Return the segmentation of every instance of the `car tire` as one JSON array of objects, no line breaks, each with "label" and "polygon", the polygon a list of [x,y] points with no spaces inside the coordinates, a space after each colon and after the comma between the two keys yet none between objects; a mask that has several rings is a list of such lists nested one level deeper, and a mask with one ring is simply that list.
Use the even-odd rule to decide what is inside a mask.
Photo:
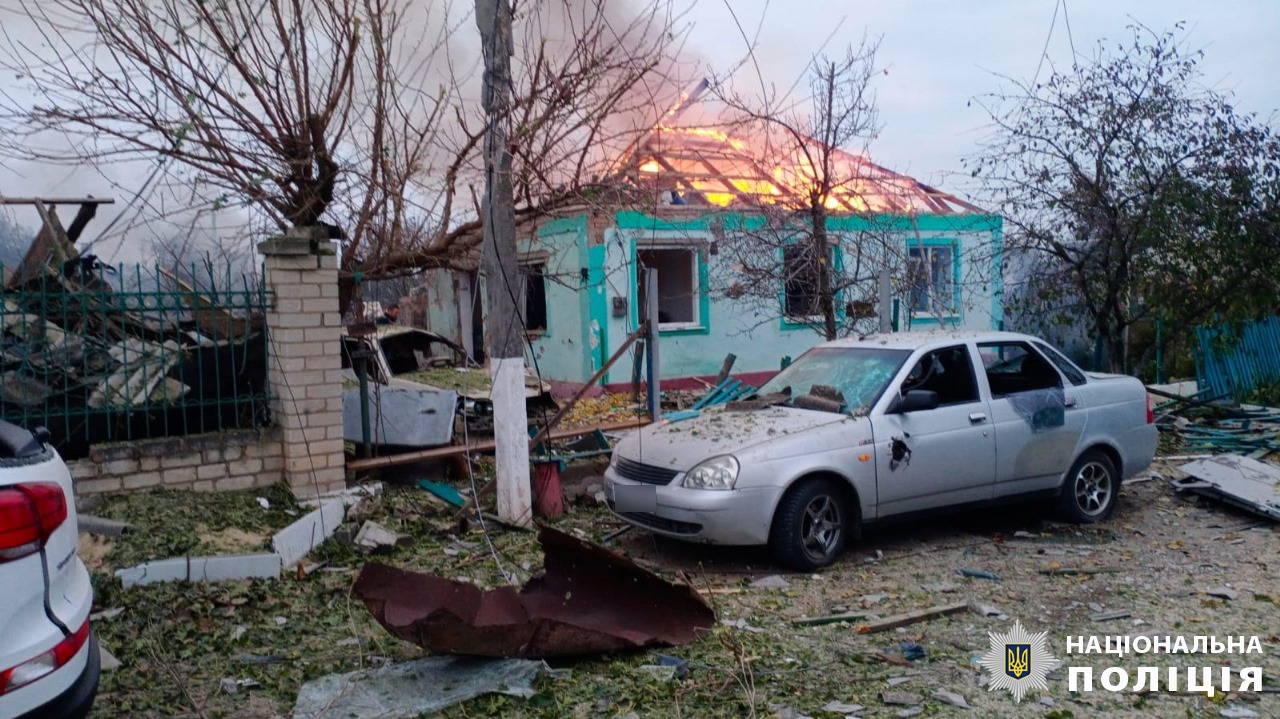
[{"label": "car tire", "polygon": [[1116,505],[1120,486],[1119,474],[1112,460],[1100,450],[1092,449],[1085,452],[1075,463],[1067,474],[1059,496],[1059,512],[1066,521],[1082,524],[1088,524],[1104,520],[1112,514]]},{"label": "car tire", "polygon": [[831,479],[812,479],[801,481],[786,492],[775,512],[770,539],[770,548],[777,561],[790,568],[801,571],[811,571],[832,564],[843,550],[847,537],[855,530],[857,520],[838,484]]}]

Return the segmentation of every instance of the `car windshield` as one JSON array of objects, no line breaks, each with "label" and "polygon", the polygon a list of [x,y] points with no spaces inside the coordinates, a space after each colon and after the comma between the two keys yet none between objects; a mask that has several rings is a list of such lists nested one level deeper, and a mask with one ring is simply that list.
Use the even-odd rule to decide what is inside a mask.
[{"label": "car windshield", "polygon": [[795,403],[797,398],[806,395],[829,396],[829,391],[822,387],[834,388],[843,406],[852,414],[865,414],[881,395],[898,370],[910,355],[911,351],[876,348],[820,347],[806,353],[759,388],[758,396],[780,393],[790,389],[791,403]]}]

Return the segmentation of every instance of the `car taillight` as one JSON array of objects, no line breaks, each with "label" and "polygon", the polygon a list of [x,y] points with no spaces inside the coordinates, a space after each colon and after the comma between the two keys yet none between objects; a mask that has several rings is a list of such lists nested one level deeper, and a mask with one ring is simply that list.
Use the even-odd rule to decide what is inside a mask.
[{"label": "car taillight", "polygon": [[27,483],[0,488],[0,563],[24,557],[38,551],[61,524],[67,519],[68,510],[64,493],[60,485],[53,483]]},{"label": "car taillight", "polygon": [[91,627],[87,619],[78,631],[66,637],[52,648],[14,667],[0,671],[0,696],[29,684],[55,671],[68,663],[77,654],[87,641]]},{"label": "car taillight", "polygon": [[1151,401],[1151,395],[1146,393],[1146,420],[1147,424],[1153,424],[1155,420],[1154,414]]}]

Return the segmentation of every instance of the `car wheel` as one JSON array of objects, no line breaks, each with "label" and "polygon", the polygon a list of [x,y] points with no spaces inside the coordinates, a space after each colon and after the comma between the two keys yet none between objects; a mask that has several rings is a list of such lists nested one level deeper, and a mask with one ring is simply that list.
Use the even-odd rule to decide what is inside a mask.
[{"label": "car wheel", "polygon": [[1118,473],[1112,460],[1099,450],[1092,449],[1082,455],[1068,473],[1059,498],[1059,510],[1066,520],[1078,523],[1093,523],[1107,518],[1115,508],[1120,484]]},{"label": "car wheel", "polygon": [[834,481],[825,479],[811,479],[792,487],[784,496],[775,512],[770,541],[771,550],[780,563],[800,571],[811,571],[831,564],[842,550],[855,521],[839,487]]}]

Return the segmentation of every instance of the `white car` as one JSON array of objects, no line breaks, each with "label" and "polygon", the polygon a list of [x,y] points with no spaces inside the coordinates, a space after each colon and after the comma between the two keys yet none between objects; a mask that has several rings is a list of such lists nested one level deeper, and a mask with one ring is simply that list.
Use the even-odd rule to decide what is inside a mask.
[{"label": "white car", "polygon": [[1084,524],[1106,519],[1113,511],[1122,479],[1145,469],[1153,459],[1158,437],[1145,387],[1136,378],[1083,372],[1053,347],[1032,336],[1001,332],[936,332],[891,334],[830,342],[812,349],[762,386],[753,399],[648,426],[618,443],[606,475],[606,496],[611,509],[622,519],[658,534],[689,541],[739,545],[769,545],[780,562],[805,571],[830,564],[862,525],[910,515],[1035,498],[1055,498],[1063,517]]},{"label": "white car", "polygon": [[33,432],[0,420],[0,717],[55,719],[86,716],[97,693],[100,670],[100,652],[89,621],[93,598],[88,570],[76,554],[78,530],[70,472],[48,442],[45,430]]}]

